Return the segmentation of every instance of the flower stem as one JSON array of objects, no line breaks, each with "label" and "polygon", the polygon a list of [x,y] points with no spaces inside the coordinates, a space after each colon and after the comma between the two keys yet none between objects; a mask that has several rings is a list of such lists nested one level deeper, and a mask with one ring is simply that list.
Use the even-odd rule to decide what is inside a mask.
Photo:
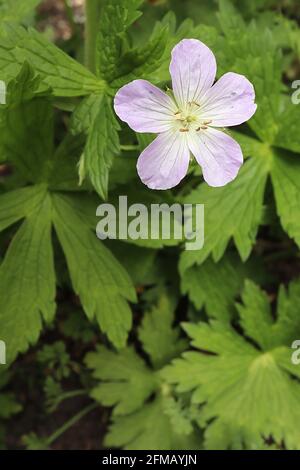
[{"label": "flower stem", "polygon": [[58,429],[50,436],[48,437],[47,441],[47,445],[49,446],[63,434],[87,414],[91,411],[98,407],[98,403],[93,403],[88,406],[75,415],[69,420],[67,421]]},{"label": "flower stem", "polygon": [[85,13],[86,17],[85,22],[85,64],[88,69],[94,73],[96,72],[96,42],[99,21],[100,13],[100,8],[101,0],[85,0]]},{"label": "flower stem", "polygon": [[122,145],[121,144],[120,149],[124,151],[130,151],[137,150],[141,147],[138,145]]},{"label": "flower stem", "polygon": [[56,403],[56,407],[57,406],[63,402],[65,400],[76,397],[86,395],[88,394],[87,390],[83,389],[80,389],[76,390],[72,390],[64,393],[60,395]]}]

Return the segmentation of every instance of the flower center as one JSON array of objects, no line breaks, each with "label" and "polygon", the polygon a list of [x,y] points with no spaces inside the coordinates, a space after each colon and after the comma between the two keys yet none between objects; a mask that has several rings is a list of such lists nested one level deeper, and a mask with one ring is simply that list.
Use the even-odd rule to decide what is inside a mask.
[{"label": "flower center", "polygon": [[207,129],[207,125],[211,123],[211,121],[205,121],[201,119],[199,111],[200,105],[194,101],[192,102],[188,102],[183,109],[179,109],[174,113],[175,121],[180,132],[188,132],[191,130],[199,131],[202,130]]}]

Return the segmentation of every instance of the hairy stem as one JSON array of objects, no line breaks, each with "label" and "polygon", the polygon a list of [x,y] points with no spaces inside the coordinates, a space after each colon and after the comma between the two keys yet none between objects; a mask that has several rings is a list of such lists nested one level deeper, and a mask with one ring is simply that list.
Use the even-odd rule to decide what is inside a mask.
[{"label": "hairy stem", "polygon": [[52,435],[48,437],[47,442],[47,446],[49,446],[70,428],[86,415],[93,410],[98,407],[98,403],[93,403],[88,406],[75,415],[69,420],[64,423],[60,428],[55,431]]},{"label": "hairy stem", "polygon": [[85,0],[85,13],[86,17],[85,22],[85,64],[88,69],[95,73],[96,71],[96,40],[100,14],[100,10],[101,0]]}]

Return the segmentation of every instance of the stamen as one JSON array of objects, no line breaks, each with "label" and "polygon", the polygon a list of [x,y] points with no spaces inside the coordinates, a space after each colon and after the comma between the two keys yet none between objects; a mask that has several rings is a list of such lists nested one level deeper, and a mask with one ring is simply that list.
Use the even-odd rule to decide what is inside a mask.
[{"label": "stamen", "polygon": [[201,106],[196,102],[194,101],[190,101],[192,102],[188,102],[188,106],[191,106],[193,104],[199,107]]},{"label": "stamen", "polygon": [[182,132],[189,132],[189,129],[185,128],[180,128],[179,131]]}]

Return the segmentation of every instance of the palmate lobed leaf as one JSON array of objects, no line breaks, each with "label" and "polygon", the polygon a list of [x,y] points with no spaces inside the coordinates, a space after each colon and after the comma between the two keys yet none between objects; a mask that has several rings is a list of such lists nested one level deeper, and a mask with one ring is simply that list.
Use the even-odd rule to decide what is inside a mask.
[{"label": "palmate lobed leaf", "polygon": [[141,357],[130,346],[118,352],[114,352],[107,349],[103,346],[99,346],[96,352],[89,353],[86,357],[86,363],[88,367],[94,370],[93,377],[101,380],[98,386],[94,387],[91,393],[91,396],[105,406],[114,406],[113,415],[127,415],[139,409],[150,396],[158,388],[158,380],[152,372],[146,365]]},{"label": "palmate lobed leaf", "polygon": [[126,416],[118,417],[111,426],[108,433],[105,438],[105,445],[108,447],[122,447],[127,450],[195,450],[201,448],[201,436],[195,433],[185,435],[177,431],[174,425],[172,426],[170,419],[166,412],[168,405],[168,398],[161,396],[154,401],[146,405],[135,413]]},{"label": "palmate lobed leaf", "polygon": [[250,430],[238,426],[224,420],[215,419],[205,431],[205,449],[210,450],[222,450],[226,449],[233,450],[275,450],[279,448],[276,444],[267,444],[264,440],[263,436],[257,436],[257,433],[249,431]]},{"label": "palmate lobed leaf", "polygon": [[[288,448],[299,448],[299,428],[297,424],[300,416],[299,395],[299,383],[293,379],[299,376],[299,370],[291,362],[290,339],[296,335],[300,328],[296,306],[299,296],[299,280],[291,284],[288,293],[281,291],[279,296],[277,318],[274,322],[267,297],[256,285],[249,281],[245,285],[243,296],[243,304],[239,304],[240,325],[243,329],[244,337],[231,326],[215,321],[208,323],[184,324],[184,328],[192,340],[192,346],[203,352],[184,352],[182,359],[175,360],[171,366],[165,368],[162,372],[163,377],[170,383],[177,384],[179,392],[193,391],[193,402],[203,406],[199,410],[202,422],[209,421],[213,418],[217,420],[213,426],[222,424],[226,431],[226,426],[237,430],[253,448],[261,445],[261,435],[265,438],[271,436],[278,444],[283,440]],[[209,435],[209,448],[214,445]],[[245,338],[251,338],[250,342]]]},{"label": "palmate lobed leaf", "polygon": [[11,362],[18,352],[23,352],[27,349],[28,345],[36,342],[42,327],[42,320],[49,323],[53,318],[56,310],[55,301],[55,278],[51,237],[51,205],[45,190],[41,195],[40,205],[28,215],[11,243],[0,269],[0,325],[1,337],[7,344],[7,362]]},{"label": "palmate lobed leaf", "polygon": [[174,357],[179,356],[177,355],[187,347],[186,341],[180,337],[180,329],[173,327],[174,320],[174,316],[172,312],[172,304],[167,296],[162,295],[159,300],[157,307],[153,307],[151,311],[145,313],[138,333],[140,341],[142,342],[144,350],[148,355],[154,368],[159,368],[170,361]]},{"label": "palmate lobed leaf", "polygon": [[96,318],[101,328],[118,348],[125,346],[127,335],[131,327],[131,311],[126,300],[135,301],[135,292],[129,277],[110,252],[96,237],[92,232],[89,226],[82,222],[79,212],[71,197],[55,194],[53,198],[53,222],[65,255],[74,289],[81,299],[84,309],[90,319]]},{"label": "palmate lobed leaf", "polygon": [[252,278],[259,273],[261,278],[266,275],[262,265],[255,258],[246,263],[242,263],[238,256],[232,253],[226,253],[218,263],[214,263],[212,259],[207,259],[202,265],[194,265],[182,273],[181,280],[181,290],[183,294],[188,294],[189,298],[193,303],[197,310],[205,307],[208,316],[224,322],[228,322],[232,319],[234,312],[233,304],[235,299],[240,293],[246,278]]},{"label": "palmate lobed leaf", "polygon": [[144,316],[142,324],[139,329],[139,335],[143,348],[151,361],[152,366],[147,365],[132,347],[128,347],[117,352],[113,352],[100,345],[96,352],[86,354],[86,362],[88,367],[93,369],[93,377],[99,381],[91,392],[91,396],[105,406],[114,406],[112,422],[105,440],[105,444],[110,447],[123,447],[127,449],[193,449],[201,447],[201,440],[199,435],[195,433],[193,427],[183,413],[180,407],[176,407],[177,421],[174,417],[176,404],[172,395],[171,389],[162,382],[158,374],[159,369],[182,351],[186,345],[184,340],[179,339],[179,331],[171,325],[174,320],[173,307],[166,296],[162,295],[157,306]]},{"label": "palmate lobed leaf", "polygon": [[[25,63],[16,79],[12,80],[9,84],[10,93],[8,103],[0,111],[0,119],[3,131],[0,148],[9,163],[13,163],[25,180],[36,184],[0,196],[0,229],[3,230],[21,219],[25,219],[12,241],[0,269],[1,284],[0,315],[0,333],[7,343],[9,363],[20,352],[36,341],[42,328],[43,323],[52,321],[55,311],[55,281],[51,235],[53,223],[65,249],[71,277],[76,291],[81,295],[82,304],[89,318],[95,317],[117,347],[124,346],[131,323],[131,311],[126,299],[135,300],[135,292],[127,273],[92,231],[96,226],[95,211],[98,201],[86,194],[77,201],[76,193],[70,192],[69,198],[58,191],[71,191],[75,189],[74,178],[75,163],[70,154],[79,152],[82,145],[82,138],[68,136],[54,152],[53,145],[53,112],[50,102],[39,96],[39,81],[29,65]],[[86,213],[93,214],[94,226],[86,226]]]},{"label": "palmate lobed leaf", "polygon": [[1,231],[12,225],[37,210],[44,195],[45,190],[42,184],[39,186],[33,186],[17,189],[13,191],[2,194],[0,200],[0,229]]},{"label": "palmate lobed leaf", "polygon": [[[25,217],[24,221],[11,243],[0,269],[1,284],[0,289],[0,326],[1,338],[6,342],[8,362],[12,361],[18,353],[26,350],[29,344],[36,342],[42,328],[43,321],[48,323],[53,320],[55,312],[55,279],[51,235],[53,223],[65,254],[75,292],[79,294],[84,310],[90,319],[96,318],[102,330],[118,348],[124,346],[131,323],[131,310],[126,300],[135,301],[135,292],[130,279],[126,272],[109,251],[97,238],[90,228],[82,219],[79,211],[71,196],[47,192],[45,184],[13,191],[0,197],[0,229],[4,229],[13,223]],[[5,211],[1,211],[2,204],[5,204]]]}]

